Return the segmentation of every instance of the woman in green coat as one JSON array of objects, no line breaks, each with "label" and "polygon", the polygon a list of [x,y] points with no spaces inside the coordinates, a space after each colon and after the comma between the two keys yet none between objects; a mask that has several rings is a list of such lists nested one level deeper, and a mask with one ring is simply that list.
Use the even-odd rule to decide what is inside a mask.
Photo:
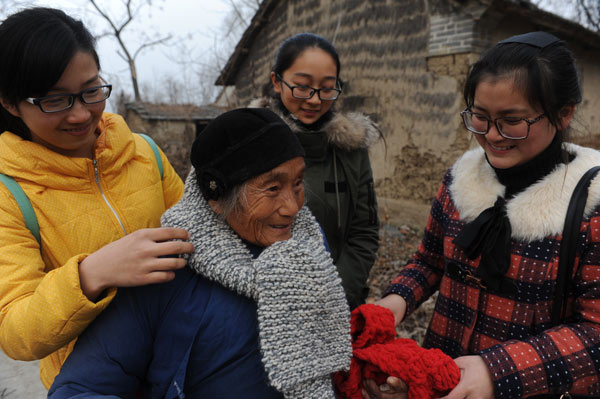
[{"label": "woman in green coat", "polygon": [[340,64],[338,55],[332,44],[320,36],[310,33],[299,33],[285,40],[279,48],[271,74],[272,96],[255,100],[250,106],[269,108],[278,114],[292,129],[297,135],[306,152],[306,168],[305,181],[307,205],[323,229],[331,249],[331,255],[341,277],[349,304],[352,309],[365,302],[368,292],[367,280],[371,268],[375,261],[379,243],[377,205],[368,148],[380,138],[381,134],[377,127],[367,116],[356,113],[341,114],[333,110],[333,105],[343,89],[339,78]]}]

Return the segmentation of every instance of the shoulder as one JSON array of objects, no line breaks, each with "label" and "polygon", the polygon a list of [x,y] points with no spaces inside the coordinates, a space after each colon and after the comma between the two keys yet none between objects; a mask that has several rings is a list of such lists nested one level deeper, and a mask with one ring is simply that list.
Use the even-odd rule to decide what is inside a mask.
[{"label": "shoulder", "polygon": [[[383,136],[376,123],[368,116],[358,112],[343,113],[334,111],[334,115],[330,121],[326,123],[322,129],[325,133],[329,143],[335,146],[348,151],[363,149],[367,149],[377,142]],[[289,116],[282,115],[275,104],[275,99],[263,97],[253,100],[248,107],[262,108],[266,108],[271,110],[284,120],[293,131],[298,132],[306,131],[304,129],[292,121]]]},{"label": "shoulder", "polygon": [[98,127],[99,131],[103,132],[106,130],[117,130],[119,131],[124,130],[130,133],[129,128],[125,121],[121,115],[107,112],[104,112],[99,122]]},{"label": "shoulder", "polygon": [[[575,159],[563,168],[564,180],[564,189],[571,193],[583,175],[590,169],[596,166],[600,166],[600,151],[588,147],[584,147],[569,143],[564,145],[568,152],[575,155]],[[589,187],[588,200],[586,205],[585,214],[589,215],[593,208],[600,206],[600,171],[592,180]],[[561,180],[562,174],[555,177],[555,185]]]},{"label": "shoulder", "polygon": [[196,325],[203,316],[208,304],[214,300],[215,295],[222,296],[221,289],[217,284],[198,274],[186,266],[176,271],[174,279],[168,282],[135,287],[121,288],[117,291],[117,295],[109,307],[99,316],[98,320],[107,319],[130,324],[134,323],[152,330],[160,325],[175,325],[184,313],[188,319],[186,323],[190,326]]},{"label": "shoulder", "polygon": [[[548,175],[519,194],[507,203],[507,212],[513,226],[513,237],[529,240],[541,239],[546,236],[562,234],[564,222],[570,200],[577,184],[586,171],[595,166],[600,165],[600,151],[567,143],[563,146],[575,158],[567,164],[560,164]],[[600,179],[597,175],[590,186],[584,214],[584,218],[588,217],[600,202]]]},{"label": "shoulder", "polygon": [[366,115],[359,113],[351,112],[353,113],[335,113],[332,119],[324,128],[330,143],[345,150],[349,150],[366,149],[370,147],[378,141],[382,135],[377,125]]},{"label": "shoulder", "polygon": [[294,226],[292,232],[292,237],[298,242],[300,246],[316,255],[319,253],[328,253],[328,243],[324,240],[325,236],[321,227],[314,216],[305,204],[298,213],[294,222]]},{"label": "shoulder", "polygon": [[266,97],[262,97],[254,99],[249,103],[248,107],[251,108],[264,108],[271,109],[273,108],[270,99]]},{"label": "shoulder", "polygon": [[[108,113],[104,113],[99,123],[98,127],[100,134],[96,142],[97,154],[98,159],[103,159],[113,161],[115,167],[120,168],[127,162],[143,160],[143,164],[147,164],[150,168],[154,168],[158,160],[158,158],[150,144],[138,133],[132,132],[127,124],[120,115]],[[166,161],[157,144],[161,163]]]}]

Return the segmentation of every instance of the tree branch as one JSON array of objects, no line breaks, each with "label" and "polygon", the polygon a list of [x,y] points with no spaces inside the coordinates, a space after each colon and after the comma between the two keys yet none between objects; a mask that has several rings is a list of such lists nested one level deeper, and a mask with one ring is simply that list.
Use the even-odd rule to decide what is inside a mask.
[{"label": "tree branch", "polygon": [[146,48],[157,45],[167,43],[172,37],[172,35],[169,35],[151,42],[142,44],[135,52],[133,56],[134,61],[135,60],[141,51]]}]

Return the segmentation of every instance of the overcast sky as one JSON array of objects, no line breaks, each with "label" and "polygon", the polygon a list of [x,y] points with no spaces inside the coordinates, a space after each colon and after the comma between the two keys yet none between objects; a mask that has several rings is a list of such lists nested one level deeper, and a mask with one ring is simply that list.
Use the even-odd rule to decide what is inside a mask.
[{"label": "overcast sky", "polygon": [[[152,7],[145,7],[139,16],[137,21],[126,28],[124,36],[130,51],[134,51],[139,47],[138,40],[142,37],[140,32],[144,31],[153,37],[163,37],[170,34],[174,37],[167,46],[157,46],[146,49],[136,59],[138,79],[142,88],[150,86],[159,91],[166,77],[183,80],[192,78],[198,79],[196,67],[182,65],[181,61],[193,61],[197,65],[204,63],[215,63],[215,51],[223,51],[224,41],[222,24],[230,9],[229,2],[225,0],[153,0]],[[97,44],[103,75],[108,77],[116,89],[123,89],[132,95],[129,71],[126,62],[117,54],[118,46],[112,37],[100,37]],[[94,12],[88,0],[30,0],[30,4],[60,8],[72,16],[83,21],[93,34],[97,35],[106,30],[107,24]],[[124,16],[123,0],[97,0],[98,4],[107,7],[112,17]],[[224,51],[225,56],[229,56],[229,51]],[[238,40],[238,37],[228,39]]]},{"label": "overcast sky", "polygon": [[[135,21],[126,28],[124,37],[130,51],[134,51],[138,48],[143,32],[153,37],[163,37],[170,34],[173,38],[167,46],[157,46],[146,49],[136,59],[139,83],[143,92],[149,92],[160,95],[163,91],[164,82],[169,78],[184,82],[196,92],[201,84],[212,87],[215,77],[215,71],[226,61],[243,30],[238,29],[228,37],[224,37],[224,22],[231,9],[230,0],[152,0],[152,6],[144,8]],[[124,60],[117,54],[118,46],[113,37],[101,37],[98,41],[98,49],[103,73],[114,86],[114,92],[123,91],[133,95],[128,67]],[[13,0],[18,2],[56,7],[83,21],[93,34],[98,35],[105,31],[108,25],[92,8],[88,0]],[[124,15],[123,0],[96,0],[114,19],[118,19]],[[202,65],[210,65],[212,75],[207,76],[197,74]],[[547,7],[558,0],[543,0],[541,5]],[[250,20],[253,13],[249,13],[245,19]],[[11,0],[5,0],[3,4],[11,4]],[[222,58],[216,61],[216,52]],[[16,11],[8,9],[8,13]],[[133,0],[138,3],[143,0]]]}]

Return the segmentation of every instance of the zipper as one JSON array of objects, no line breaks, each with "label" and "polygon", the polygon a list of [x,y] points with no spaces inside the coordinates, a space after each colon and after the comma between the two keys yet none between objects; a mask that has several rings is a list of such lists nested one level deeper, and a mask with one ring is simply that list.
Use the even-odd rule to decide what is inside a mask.
[{"label": "zipper", "polygon": [[125,228],[120,218],[115,210],[109,202],[104,193],[100,184],[100,180],[97,162],[96,158],[95,160],[94,158],[93,163],[95,179],[96,184],[104,201],[111,211],[119,223],[125,235],[127,235],[126,229]]},{"label": "zipper", "polygon": [[336,196],[337,212],[337,227],[339,231],[341,228],[341,208],[340,203],[338,175],[337,174],[337,161],[336,150],[334,146],[333,149],[333,160],[334,174],[335,192]]}]

